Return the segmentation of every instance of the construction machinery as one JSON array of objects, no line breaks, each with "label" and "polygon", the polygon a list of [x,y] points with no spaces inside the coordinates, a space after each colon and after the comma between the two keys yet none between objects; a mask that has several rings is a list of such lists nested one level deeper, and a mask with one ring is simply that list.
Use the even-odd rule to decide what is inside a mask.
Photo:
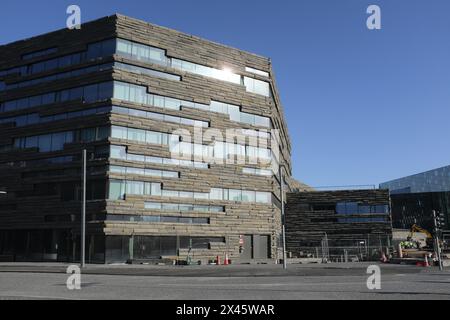
[{"label": "construction machinery", "polygon": [[433,248],[433,235],[428,231],[421,227],[416,224],[415,224],[410,228],[410,233],[407,239],[407,241],[413,241],[415,233],[421,233],[425,235],[426,236],[425,241],[425,243],[418,241],[417,240],[418,245],[418,249],[423,248]]}]

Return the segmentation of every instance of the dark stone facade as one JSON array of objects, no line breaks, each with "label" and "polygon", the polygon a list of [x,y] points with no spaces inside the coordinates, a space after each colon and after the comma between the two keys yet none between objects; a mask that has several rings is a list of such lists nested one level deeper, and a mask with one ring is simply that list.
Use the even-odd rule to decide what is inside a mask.
[{"label": "dark stone facade", "polygon": [[286,233],[287,251],[297,255],[306,248],[321,247],[323,238],[328,238],[328,247],[359,247],[362,243],[364,247],[385,247],[389,245],[392,234],[392,228],[389,205],[390,201],[388,190],[344,190],[340,191],[319,191],[288,193],[286,209]]}]

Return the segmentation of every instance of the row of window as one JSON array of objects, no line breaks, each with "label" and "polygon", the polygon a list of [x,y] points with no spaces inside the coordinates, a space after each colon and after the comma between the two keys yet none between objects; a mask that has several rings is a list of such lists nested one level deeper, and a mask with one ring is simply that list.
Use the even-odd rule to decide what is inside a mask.
[{"label": "row of window", "polygon": [[246,202],[270,204],[272,203],[272,194],[269,192],[260,192],[256,191],[232,189],[212,188],[209,193],[183,191],[165,190],[162,189],[161,183],[125,180],[110,180],[109,191],[110,189],[109,199],[124,199],[126,194],[135,195],[140,195],[155,196],[171,198],[196,199],[203,200],[216,200],[229,201]]},{"label": "row of window", "polygon": [[272,170],[255,168],[243,168],[242,171],[245,174],[255,175],[266,176],[272,176],[273,174]]},{"label": "row of window", "polygon": [[[60,214],[56,215],[45,215],[44,218],[44,222],[52,223],[59,222],[59,223],[64,222],[76,222],[80,221],[80,215],[74,214]],[[105,214],[101,214],[96,213],[92,214],[86,214],[86,221],[92,222],[93,221],[101,221],[105,220],[106,216]]]},{"label": "row of window", "polygon": [[110,166],[109,169],[111,173],[115,173],[123,175],[135,175],[155,177],[162,178],[179,178],[180,176],[180,172],[162,170],[148,169],[131,167],[117,166]]},{"label": "row of window", "polygon": [[26,87],[31,86],[42,83],[65,79],[87,74],[108,70],[113,68],[113,63],[109,63],[107,64],[96,65],[92,66],[78,69],[71,71],[56,74],[39,78],[15,83],[6,85],[5,89],[9,90],[13,89]]},{"label": "row of window", "polygon": [[210,126],[209,122],[187,118],[158,113],[154,112],[128,108],[123,107],[113,106],[111,110],[115,113],[123,114],[131,116],[141,117],[156,120],[165,122],[169,122],[191,126],[196,126],[205,128]]},{"label": "row of window", "polygon": [[145,45],[122,39],[117,39],[117,44],[116,53],[120,55],[128,58],[134,60],[143,61],[160,64],[166,66],[169,64],[169,60],[166,56],[165,50]]},{"label": "row of window", "polygon": [[114,63],[102,64],[78,69],[66,72],[54,74],[49,76],[42,77],[30,80],[28,80],[6,85],[4,82],[0,82],[0,90],[8,90],[26,87],[31,86],[38,84],[43,83],[75,77],[82,75],[98,72],[100,72],[114,68],[131,72],[141,74],[158,77],[175,81],[182,81],[180,76],[158,71],[151,69],[127,64],[123,63],[116,62]]},{"label": "row of window", "polygon": [[[170,134],[153,131],[140,129],[131,128],[119,126],[112,126],[111,135],[112,138],[127,140],[139,142],[146,143],[161,145],[169,145],[169,143],[171,136]],[[172,137],[175,139],[177,136]]]},{"label": "row of window", "polygon": [[[151,99],[150,105],[159,106],[166,108],[179,110],[182,104],[188,107],[192,107],[202,110],[230,114],[230,120],[258,126],[270,127],[270,118],[263,117],[239,111],[239,107],[228,104],[212,101],[211,105],[203,105],[159,96],[147,95],[145,87],[118,82],[114,82],[114,98],[122,100],[144,103],[144,97]],[[112,95],[112,87],[111,82],[101,83],[54,92],[5,102],[0,105],[0,112],[6,112],[26,109],[49,104],[80,99],[87,103],[96,101],[109,99]],[[168,121],[190,125],[200,125],[204,127],[210,126],[208,122],[153,113],[141,111],[131,111],[138,116],[143,116],[159,120]],[[125,109],[117,108],[118,111],[131,113]]]},{"label": "row of window", "polygon": [[261,76],[268,77],[270,76],[268,72],[253,68],[249,67],[247,67],[244,69],[248,72],[256,74]]},{"label": "row of window", "polygon": [[190,212],[194,211],[201,212],[225,212],[225,208],[223,206],[203,205],[183,204],[171,203],[149,202],[145,202],[145,209],[153,210],[157,210],[177,212]]},{"label": "row of window", "polygon": [[[22,179],[36,178],[40,178],[59,177],[75,176],[79,177],[81,173],[81,168],[67,168],[65,169],[50,170],[44,171],[40,171],[22,172]],[[99,174],[104,174],[105,172],[104,166],[91,166],[87,168],[87,173],[89,176]]]},{"label": "row of window", "polygon": [[182,106],[209,112],[214,112],[228,115],[231,121],[239,122],[262,127],[270,128],[271,126],[270,118],[243,112],[241,112],[239,106],[215,101],[211,101],[210,105],[203,104],[150,94],[147,93],[147,88],[143,86],[140,86],[123,82],[115,81],[114,84],[114,98],[117,99],[142,104],[152,105],[152,106],[176,110],[180,110]]},{"label": "row of window", "polygon": [[87,103],[110,99],[112,95],[112,82],[105,82],[96,84],[69,89],[56,92],[51,92],[46,94],[28,97],[20,99],[5,102],[0,105],[0,112],[4,112],[20,110],[60,102],[70,101],[80,99]]},{"label": "row of window", "polygon": [[[70,163],[76,161],[81,161],[81,153],[76,153],[75,155],[71,155],[54,157],[42,158],[43,159],[22,160],[12,161],[0,164],[12,167],[17,167],[24,168],[29,167],[34,168],[39,166],[43,166],[65,164]],[[94,160],[107,159],[109,156],[109,146],[103,145],[105,146],[96,146],[92,152],[88,150],[87,155],[88,160]]]},{"label": "row of window", "polygon": [[145,75],[152,76],[161,78],[174,81],[181,81],[181,76],[168,73],[155,70],[138,66],[123,63],[117,62],[114,63],[114,68],[127,71],[130,72]]},{"label": "row of window", "polygon": [[14,161],[10,162],[0,164],[2,165],[6,165],[12,167],[19,167],[23,168],[27,167],[46,166],[44,165],[62,164],[69,163],[74,161],[74,156],[68,156],[52,157],[43,159],[25,160]]},{"label": "row of window", "polygon": [[56,48],[50,48],[46,49],[37,51],[27,54],[22,55],[22,60],[28,60],[43,56],[53,54],[51,53],[55,53],[59,50]]},{"label": "row of window", "polygon": [[[36,197],[59,196],[62,201],[78,201],[82,199],[82,195],[81,178],[79,181],[59,182],[47,182],[34,184],[31,190],[27,188],[26,190],[16,191],[15,193],[17,198],[26,197]],[[86,196],[87,200],[104,200],[106,192],[106,185],[104,180],[98,180],[88,179],[86,187]]]},{"label": "row of window", "polygon": [[127,215],[115,214],[113,215],[107,215],[106,220],[109,221],[132,222],[138,222],[161,223],[166,223],[187,224],[210,224],[210,218],[185,217],[173,216],[155,216],[133,215]]},{"label": "row of window", "polygon": [[112,138],[135,141],[140,142],[161,145],[170,145],[171,152],[175,152],[184,157],[190,156],[222,160],[234,157],[235,156],[252,159],[260,159],[266,161],[272,161],[272,153],[270,149],[215,141],[213,145],[206,145],[184,142],[180,142],[180,137],[176,135],[140,129],[117,126],[112,126]]},{"label": "row of window", "polygon": [[235,157],[245,160],[246,159],[256,160],[254,162],[260,160],[266,162],[270,162],[272,159],[272,154],[270,149],[256,147],[224,142],[215,141],[213,145],[205,145],[183,142],[177,142],[173,139],[170,147],[170,151],[184,157],[193,157],[198,160],[199,158],[210,161],[214,161],[219,164],[228,159],[235,159]]},{"label": "row of window", "polygon": [[40,152],[47,152],[63,150],[65,144],[69,143],[80,142],[86,143],[96,141],[107,139],[109,135],[110,129],[109,127],[98,127],[94,128],[86,128],[78,130],[68,131],[48,134],[26,137],[16,138],[14,141],[14,147],[19,149],[32,148],[38,148]]},{"label": "row of window", "polygon": [[40,116],[39,113],[34,113],[0,119],[0,124],[7,123],[14,123],[18,127],[42,123],[46,123],[61,120],[71,119],[85,116],[99,114],[104,114],[112,111],[112,107],[99,107],[95,108],[81,110],[72,112],[62,113],[54,115],[46,116]]},{"label": "row of window", "polygon": [[[24,76],[43,72],[78,64],[82,62],[110,55],[116,53],[122,56],[139,61],[143,61],[160,64],[184,71],[238,84],[243,84],[249,92],[263,95],[268,97],[272,96],[269,82],[267,82],[235,74],[228,70],[221,70],[197,64],[180,59],[170,58],[166,56],[165,50],[121,39],[110,39],[103,41],[89,44],[87,51],[81,52],[43,61],[36,63],[7,70],[0,71],[0,77],[11,74],[18,73]],[[268,73],[263,71],[251,68],[246,68],[247,71],[266,76]],[[44,50],[43,53],[37,52],[25,56],[33,58],[51,53]]]},{"label": "row of window", "polygon": [[240,85],[242,84],[242,77],[238,74],[233,74],[230,70],[226,69],[222,70],[194,63],[179,59],[173,58],[170,59],[171,67],[185,72],[188,72],[207,77],[210,77],[215,79],[224,81],[229,82]]},{"label": "row of window", "polygon": [[148,118],[160,121],[170,122],[192,126],[209,127],[209,122],[174,116],[134,109],[127,108],[123,107],[114,106],[110,107],[102,107],[87,109],[71,112],[47,116],[41,116],[37,113],[28,114],[0,119],[0,124],[7,123],[15,123],[17,127],[19,127],[36,124],[69,119],[98,114],[102,114],[111,112],[115,113]]},{"label": "row of window", "polygon": [[389,205],[371,205],[355,202],[341,202],[336,204],[336,213],[339,214],[349,215],[362,214],[389,214]]},{"label": "row of window", "polygon": [[360,217],[356,218],[338,218],[338,223],[386,223],[390,221],[385,217],[367,217],[361,218],[363,217]]},{"label": "row of window", "polygon": [[186,61],[167,57],[165,50],[146,45],[141,44],[126,40],[118,39],[117,42],[117,54],[133,60],[148,62],[170,67],[184,71],[193,73],[237,84],[241,84],[241,76],[227,71],[204,66]]},{"label": "row of window", "polygon": [[140,155],[137,154],[127,153],[127,150],[125,146],[119,146],[111,145],[111,150],[110,152],[111,158],[123,160],[133,161],[156,164],[164,165],[181,166],[194,168],[207,169],[209,168],[209,164],[205,163],[188,160],[183,160],[168,158],[157,157]]},{"label": "row of window", "polygon": [[20,74],[21,76],[25,76],[49,71],[79,64],[83,62],[102,57],[113,55],[115,51],[115,46],[116,40],[113,39],[103,41],[90,44],[89,43],[87,51],[80,52],[46,60],[31,64],[0,71],[0,77],[2,77],[13,74]]},{"label": "row of window", "polygon": [[[247,77],[243,77],[239,74],[235,74],[226,69],[222,70],[194,63],[179,59],[167,57],[165,50],[146,45],[141,44],[126,40],[118,39],[117,42],[117,54],[119,54],[130,59],[155,63],[171,67],[175,69],[200,75],[245,86],[247,91],[269,97],[272,96],[270,85],[268,82]],[[261,70],[259,73],[263,73]]]}]

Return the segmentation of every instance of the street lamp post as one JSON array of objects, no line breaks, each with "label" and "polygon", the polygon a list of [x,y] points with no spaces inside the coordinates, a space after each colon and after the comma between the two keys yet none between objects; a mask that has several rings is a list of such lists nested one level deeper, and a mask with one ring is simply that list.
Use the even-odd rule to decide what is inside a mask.
[{"label": "street lamp post", "polygon": [[440,271],[444,270],[443,269],[443,265],[442,261],[440,244],[439,239],[439,226],[440,228],[439,221],[439,217],[436,212],[435,210],[432,211],[433,217],[434,226],[435,240],[434,238],[435,244],[435,254],[438,261]]},{"label": "street lamp post", "polygon": [[81,221],[81,235],[80,233],[81,241],[81,255],[80,260],[81,268],[85,268],[85,254],[86,232],[86,171],[87,153],[85,148],[82,153],[82,198]]},{"label": "street lamp post", "polygon": [[287,269],[287,263],[286,246],[285,225],[285,216],[284,195],[284,184],[283,171],[284,165],[280,164],[279,167],[280,185],[280,189],[281,197],[280,195],[281,203],[281,213],[282,233],[282,245],[283,253],[282,251],[283,257],[283,269]]}]

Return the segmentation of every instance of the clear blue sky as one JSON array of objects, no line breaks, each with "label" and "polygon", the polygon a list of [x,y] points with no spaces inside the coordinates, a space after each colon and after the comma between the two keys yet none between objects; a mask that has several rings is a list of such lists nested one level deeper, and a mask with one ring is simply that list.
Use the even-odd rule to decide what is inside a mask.
[{"label": "clear blue sky", "polygon": [[[118,12],[272,58],[293,144],[294,177],[314,186],[373,184],[449,164],[450,154],[449,138],[450,116],[450,0],[369,0],[295,0],[288,1],[240,0],[215,1],[211,0],[172,0],[168,1],[134,0],[16,1],[2,1],[0,15],[0,40],[1,44],[65,27],[67,5],[74,3],[81,6],[83,22]],[[365,26],[367,6],[375,3],[382,8],[382,31],[369,31]]]}]

